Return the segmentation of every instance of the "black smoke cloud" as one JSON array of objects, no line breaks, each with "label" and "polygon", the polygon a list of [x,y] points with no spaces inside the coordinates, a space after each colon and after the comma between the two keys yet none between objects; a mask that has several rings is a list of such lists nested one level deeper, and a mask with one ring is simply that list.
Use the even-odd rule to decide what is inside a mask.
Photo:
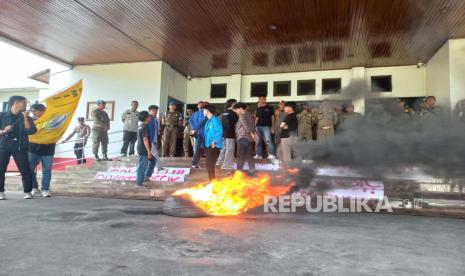
[{"label": "black smoke cloud", "polygon": [[[399,110],[399,106],[395,100],[379,102],[374,106],[365,106],[374,112],[354,121],[349,125],[337,130],[335,138],[324,143],[312,142],[298,144],[296,151],[298,155],[297,160],[312,160],[314,164],[310,167],[298,161],[296,165],[309,171],[309,176],[313,175],[314,166],[342,166],[349,167],[376,178],[383,178],[383,175],[395,173],[407,167],[421,167],[425,172],[434,176],[448,179],[465,177],[465,123],[454,119],[445,114],[439,117],[423,116],[416,115],[410,116]],[[367,96],[367,89],[364,83],[356,82],[345,89],[344,94],[353,97]]]}]

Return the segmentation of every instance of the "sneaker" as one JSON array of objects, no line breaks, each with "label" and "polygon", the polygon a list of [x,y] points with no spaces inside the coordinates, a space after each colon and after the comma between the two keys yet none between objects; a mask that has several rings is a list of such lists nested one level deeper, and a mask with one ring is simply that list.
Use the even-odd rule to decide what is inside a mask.
[{"label": "sneaker", "polygon": [[269,154],[268,157],[268,159],[272,160],[276,159],[276,156],[275,156],[271,154]]},{"label": "sneaker", "polygon": [[31,199],[34,197],[30,194],[32,193],[25,193],[24,195],[24,199]]},{"label": "sneaker", "polygon": [[256,155],[255,154],[254,159],[263,159],[263,157],[258,155]]},{"label": "sneaker", "polygon": [[45,190],[43,191],[42,192],[42,197],[45,197],[43,198],[47,197],[51,197],[51,193],[49,191]]},{"label": "sneaker", "polygon": [[0,200],[5,200],[6,198],[4,193],[2,192],[0,192]]},{"label": "sneaker", "polygon": [[192,165],[192,168],[196,169],[200,168],[199,165]]},{"label": "sneaker", "polygon": [[32,197],[33,196],[36,196],[39,192],[39,190],[35,188],[33,188],[31,192]]}]

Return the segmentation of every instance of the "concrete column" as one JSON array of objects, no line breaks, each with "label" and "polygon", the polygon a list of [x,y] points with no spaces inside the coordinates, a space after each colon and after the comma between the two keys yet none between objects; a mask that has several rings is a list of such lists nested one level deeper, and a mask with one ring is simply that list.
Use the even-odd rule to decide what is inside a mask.
[{"label": "concrete column", "polygon": [[[364,85],[360,85],[362,90],[356,97],[352,98],[352,102],[355,108],[355,112],[360,112],[358,113],[364,114],[365,112],[365,97],[366,89],[363,89]],[[365,83],[365,68],[363,67],[353,67],[352,70],[352,82],[355,83]]]}]

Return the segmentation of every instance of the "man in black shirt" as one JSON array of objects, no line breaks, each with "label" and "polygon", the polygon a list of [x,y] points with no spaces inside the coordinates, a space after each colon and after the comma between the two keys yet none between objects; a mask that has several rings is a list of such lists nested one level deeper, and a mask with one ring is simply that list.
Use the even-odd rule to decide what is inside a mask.
[{"label": "man in black shirt", "polygon": [[[38,192],[37,169],[37,165],[41,162],[42,179],[41,188],[41,192],[43,197],[51,197],[50,189],[50,185],[52,174],[52,170],[53,160],[55,152],[56,143],[50,144],[44,144],[30,143],[29,154],[29,162],[31,167],[32,173],[32,191],[31,193],[34,197]],[[33,104],[31,107],[31,112],[33,115],[34,120],[38,119],[45,113],[46,107],[42,104]]]},{"label": "man in black shirt", "polygon": [[256,152],[255,159],[262,159],[263,155],[262,140],[264,140],[267,147],[268,155],[268,159],[275,159],[275,151],[272,139],[271,133],[274,132],[275,116],[273,107],[266,103],[266,97],[262,96],[259,99],[257,108],[256,113],[256,121],[255,121],[257,133],[256,144]]},{"label": "man in black shirt", "polygon": [[138,118],[141,123],[140,123],[138,131],[137,150],[138,156],[138,160],[136,176],[136,187],[141,187],[144,181],[148,181],[148,178],[145,177],[149,161],[154,168],[156,160],[153,155],[151,149],[151,145],[149,133],[148,129],[148,125],[151,119],[147,111],[142,111],[138,114]]},{"label": "man in black shirt", "polygon": [[236,123],[238,119],[236,112],[234,110],[235,105],[238,101],[234,99],[229,99],[226,103],[226,108],[222,114],[223,138],[223,148],[222,148],[216,165],[221,167],[221,169],[232,170],[232,163],[234,158],[236,138],[235,127]]},{"label": "man in black shirt", "polygon": [[284,121],[280,124],[281,132],[282,161],[283,163],[287,164],[292,161],[292,156],[294,152],[294,148],[297,141],[297,134],[298,122],[297,117],[295,111],[297,105],[293,102],[287,102],[284,109],[286,114]]},{"label": "man in black shirt", "polygon": [[26,111],[27,102],[25,97],[20,96],[12,96],[9,100],[10,111],[0,113],[0,200],[5,200],[4,190],[5,174],[12,155],[13,157],[22,177],[23,189],[25,194],[24,199],[32,199],[31,191],[32,187],[31,172],[28,160],[28,150],[29,144],[28,135],[34,134],[37,130],[32,120],[29,116],[29,112]]}]

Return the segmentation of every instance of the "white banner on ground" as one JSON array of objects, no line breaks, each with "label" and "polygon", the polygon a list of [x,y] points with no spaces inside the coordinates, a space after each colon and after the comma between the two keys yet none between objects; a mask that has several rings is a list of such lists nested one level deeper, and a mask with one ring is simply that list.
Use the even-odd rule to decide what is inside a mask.
[{"label": "white banner on ground", "polygon": [[[176,174],[185,175],[190,174],[190,168],[186,168],[168,167],[164,167],[163,170],[158,171],[158,174]],[[108,168],[107,172],[131,173],[135,174],[137,170],[137,168],[136,167],[116,166],[112,166]]]},{"label": "white banner on ground", "polygon": [[[95,177],[96,180],[106,180],[129,181],[135,181],[136,179],[136,175],[132,173],[118,172],[98,172]],[[151,181],[158,182],[166,182],[175,183],[184,182],[185,178],[185,175],[181,174],[153,174],[151,178]]]},{"label": "white banner on ground", "polygon": [[[259,171],[277,171],[280,169],[280,165],[279,164],[263,163],[255,163],[256,170]],[[245,170],[249,170],[249,167],[247,162],[246,162],[243,169]],[[232,166],[232,167],[235,171],[237,168],[237,163],[233,163]]]},{"label": "white banner on ground", "polygon": [[352,198],[359,198],[370,199],[383,200],[384,196],[384,183],[381,181],[375,181],[363,179],[326,179],[316,178],[311,182],[310,186],[299,191],[300,194],[313,196],[318,195],[325,195],[337,197]]},{"label": "white banner on ground", "polygon": [[[95,177],[95,179],[100,180],[106,180],[129,181],[135,181],[137,168],[136,167],[118,166],[119,167],[113,166],[108,168],[107,172],[98,172]],[[152,175],[151,181],[158,182],[164,182],[175,183],[184,182],[186,175],[190,174],[190,168],[185,168],[167,167]]]}]

